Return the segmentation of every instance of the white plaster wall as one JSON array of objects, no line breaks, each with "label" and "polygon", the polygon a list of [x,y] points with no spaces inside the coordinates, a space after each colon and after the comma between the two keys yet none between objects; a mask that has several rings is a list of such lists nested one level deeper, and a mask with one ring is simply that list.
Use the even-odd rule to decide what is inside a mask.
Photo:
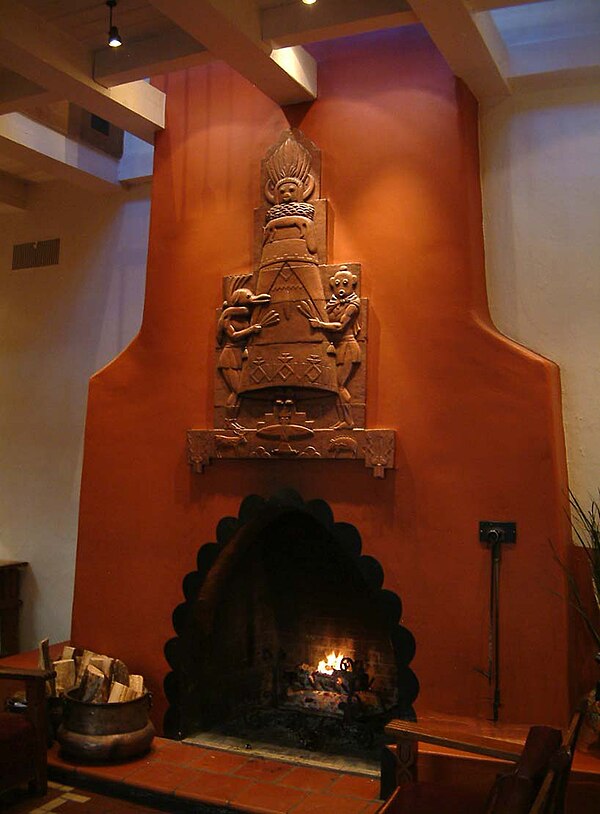
[{"label": "white plaster wall", "polygon": [[600,484],[600,83],[575,87],[524,93],[483,109],[481,119],[482,177],[489,300],[493,319],[500,330],[520,343],[557,362],[561,369],[564,419],[571,489],[586,503],[591,495],[597,497]]},{"label": "white plaster wall", "polygon": [[[140,327],[144,295],[149,215],[149,185],[104,196],[94,196],[61,183],[35,187],[28,211],[0,218],[0,558],[29,561],[22,588],[21,647],[28,650],[47,635],[55,642],[69,637],[70,628],[83,441],[88,382],[91,375],[111,359],[134,337]],[[13,243],[61,237],[60,265],[11,272]]]}]

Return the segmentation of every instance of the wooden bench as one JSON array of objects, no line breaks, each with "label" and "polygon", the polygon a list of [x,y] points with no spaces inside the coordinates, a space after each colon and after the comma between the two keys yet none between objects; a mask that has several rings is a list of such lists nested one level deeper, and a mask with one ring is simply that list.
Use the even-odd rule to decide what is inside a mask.
[{"label": "wooden bench", "polygon": [[[562,814],[567,784],[576,742],[587,705],[583,702],[574,716],[564,739],[559,731],[550,727],[530,727],[524,747],[518,728],[474,722],[470,725],[449,727],[447,718],[428,718],[418,722],[392,721],[385,730],[395,741],[382,765],[382,796],[390,796],[379,810],[380,814],[434,814],[438,812],[485,812],[491,814]],[[418,742],[507,761],[515,768],[499,777],[488,794],[487,801],[467,792],[464,788],[435,783],[418,783]]]}]

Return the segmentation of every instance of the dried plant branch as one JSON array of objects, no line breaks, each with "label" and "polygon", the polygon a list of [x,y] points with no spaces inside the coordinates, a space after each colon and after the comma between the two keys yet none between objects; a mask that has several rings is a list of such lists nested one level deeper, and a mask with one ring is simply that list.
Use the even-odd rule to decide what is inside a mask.
[{"label": "dried plant branch", "polygon": [[600,609],[600,504],[592,499],[589,511],[585,510],[571,491],[570,494],[570,502],[574,515],[571,520],[572,527],[586,554],[590,567],[593,588],[596,600]]},{"label": "dried plant branch", "polygon": [[[596,500],[592,499],[590,507],[587,511],[569,490],[569,500],[572,511],[569,517],[571,527],[584,552],[589,564],[591,581],[596,602],[600,610],[600,505]],[[562,561],[551,541],[551,546],[554,558],[567,578],[569,604],[576,610],[583,620],[588,631],[600,650],[600,629],[594,623],[593,618],[582,598],[576,578],[572,570]]]},{"label": "dried plant branch", "polygon": [[[568,602],[582,618],[586,628],[594,640],[600,650],[600,631],[596,629],[588,613],[582,598],[574,575],[559,556],[552,542],[550,542],[554,558],[566,577],[568,586]],[[556,592],[556,595],[561,595]]]}]

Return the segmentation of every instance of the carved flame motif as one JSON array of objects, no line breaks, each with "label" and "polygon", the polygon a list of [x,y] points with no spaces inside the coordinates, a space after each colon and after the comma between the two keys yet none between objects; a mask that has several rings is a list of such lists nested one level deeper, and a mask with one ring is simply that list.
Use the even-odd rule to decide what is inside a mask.
[{"label": "carved flame motif", "polygon": [[312,160],[309,152],[292,137],[288,137],[265,161],[265,168],[268,179],[265,189],[266,199],[273,203],[275,199],[274,191],[278,184],[286,180],[292,180],[298,183],[302,190],[302,199],[307,200],[314,188],[314,180],[310,173]]}]

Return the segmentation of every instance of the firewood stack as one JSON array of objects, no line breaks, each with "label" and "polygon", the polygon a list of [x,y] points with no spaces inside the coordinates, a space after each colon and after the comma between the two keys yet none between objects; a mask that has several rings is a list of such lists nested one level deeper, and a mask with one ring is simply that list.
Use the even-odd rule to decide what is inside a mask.
[{"label": "firewood stack", "polygon": [[44,639],[39,645],[40,657],[40,668],[54,669],[56,676],[48,685],[49,694],[56,697],[76,688],[78,700],[89,703],[112,703],[130,701],[143,695],[145,690],[143,676],[130,674],[128,668],[121,660],[87,650],[65,646],[60,659],[52,662],[49,656],[48,640]]}]

